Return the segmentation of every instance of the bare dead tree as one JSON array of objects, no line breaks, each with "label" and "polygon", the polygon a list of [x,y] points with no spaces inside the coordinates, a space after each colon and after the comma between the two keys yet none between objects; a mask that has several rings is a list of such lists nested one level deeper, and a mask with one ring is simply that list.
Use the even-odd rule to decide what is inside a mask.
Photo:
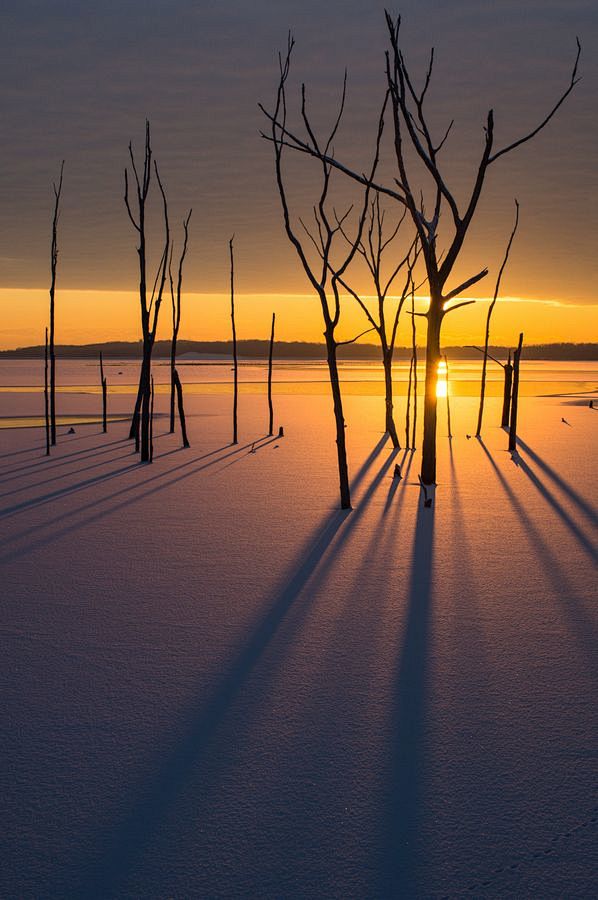
[{"label": "bare dead tree", "polygon": [[513,381],[509,430],[509,437],[508,450],[512,452],[516,451],[517,441],[517,429],[518,407],[519,388],[520,366],[520,362],[523,340],[523,333],[520,333],[518,345],[514,353],[513,376]]},{"label": "bare dead tree", "polygon": [[172,273],[172,255],[174,247],[171,247],[169,266],[169,275],[172,309],[172,324],[173,330],[171,344],[170,373],[170,434],[175,432],[175,395],[176,391],[175,382],[176,356],[177,342],[181,319],[181,302],[183,267],[188,245],[188,227],[192,212],[191,208],[186,218],[183,222],[184,237],[181,255],[179,260],[176,293],[175,291]]},{"label": "bare dead tree", "polygon": [[406,406],[405,417],[405,445],[406,449],[410,449],[410,412],[413,371],[413,356],[411,356],[410,361]]},{"label": "bare dead tree", "polygon": [[276,180],[281,202],[286,233],[298,256],[308,280],[319,299],[325,328],[324,333],[335,421],[341,509],[351,509],[351,501],[346,446],[345,422],[338,369],[337,355],[339,346],[352,343],[371,329],[365,331],[348,341],[337,341],[336,334],[341,308],[339,283],[358,250],[370,202],[370,184],[378,165],[387,99],[386,95],[379,119],[374,158],[370,174],[364,178],[365,187],[363,206],[359,214],[354,238],[340,260],[333,260],[338,238],[352,210],[351,206],[341,217],[329,213],[329,195],[332,167],[329,161],[329,154],[343,114],[346,94],[346,75],[344,82],[338,113],[327,137],[321,145],[314,131],[307,111],[305,84],[301,90],[301,113],[304,126],[321,164],[321,187],[319,197],[313,207],[314,230],[310,230],[301,219],[300,223],[310,244],[316,249],[317,261],[311,261],[293,226],[284,181],[282,163],[285,142],[287,112],[286,85],[294,41],[289,34],[286,56],[279,55],[279,80],[274,113],[270,114],[261,106],[271,125],[270,139],[274,147]]},{"label": "bare dead tree", "polygon": [[272,318],[271,331],[269,349],[268,374],[268,396],[269,418],[269,436],[273,436],[274,420],[272,393],[273,354],[275,327],[275,313],[273,313]]},{"label": "bare dead tree", "polygon": [[231,308],[232,341],[233,347],[233,434],[232,445],[238,444],[238,366],[237,343],[235,315],[234,292],[234,256],[233,249],[234,233],[229,242],[230,266],[230,286]]},{"label": "bare dead tree", "polygon": [[[139,386],[129,437],[135,439],[136,450],[141,449],[141,462],[151,462],[150,439],[151,367],[152,355],[168,268],[170,237],[167,201],[156,162],[152,157],[149,121],[146,122],[143,170],[139,175],[131,143],[129,147],[130,162],[136,189],[137,217],[133,213],[129,196],[129,177],[127,167],[124,173],[124,200],[129,218],[138,235],[139,279],[139,288],[143,349]],[[151,292],[148,300],[146,225],[146,204],[151,182],[152,162],[157,183],[161,194],[165,229],[164,247]]]},{"label": "bare dead tree", "polygon": [[515,199],[516,213],[514,226],[508,241],[503,261],[499,270],[495,286],[493,298],[489,306],[486,320],[485,337],[483,356],[479,410],[476,431],[476,437],[480,437],[482,425],[485,395],[486,375],[491,318],[497,299],[503,273],[507,264],[512,244],[517,230],[519,219],[519,204]]},{"label": "bare dead tree", "polygon": [[417,390],[418,384],[417,365],[418,361],[417,354],[416,334],[415,311],[415,292],[412,284],[411,297],[411,323],[412,345],[413,385],[413,412],[412,431],[410,449],[416,451],[417,408]]},{"label": "bare dead tree", "polygon": [[[392,198],[408,210],[420,240],[429,288],[430,300],[427,312],[422,314],[427,319],[426,368],[423,446],[421,476],[425,484],[435,484],[437,405],[436,388],[442,324],[447,314],[476,301],[468,300],[447,305],[485,277],[488,270],[484,268],[453,287],[447,286],[475,214],[489,168],[499,159],[532,139],[547,125],[578,82],[577,72],[581,48],[579,41],[569,84],[539,124],[521,137],[498,149],[494,149],[494,115],[492,109],[487,113],[484,146],[469,197],[461,210],[443,174],[439,156],[452,128],[452,121],[439,140],[433,138],[425,109],[425,101],[432,77],[434,54],[432,50],[422,90],[416,90],[399,43],[401,19],[385,13],[391,48],[386,54],[386,76],[393,116],[395,157],[398,172],[391,186],[382,184],[336,159],[328,146],[321,148],[309,135],[307,141],[289,130],[281,110],[271,117],[277,132],[276,139],[280,144],[321,159],[322,163],[337,169],[352,179]],[[430,214],[426,212],[421,185],[411,177],[413,153],[431,180],[434,196]],[[446,250],[439,255],[437,244],[439,223],[443,210],[447,210],[452,233]]]},{"label": "bare dead tree", "polygon": [[[394,448],[401,448],[393,413],[394,404],[393,397],[392,368],[396,337],[401,311],[411,289],[413,278],[413,272],[419,252],[417,235],[413,240],[407,252],[386,276],[383,271],[384,253],[390,247],[394,249],[393,243],[398,234],[407,212],[405,211],[390,234],[385,234],[384,223],[385,211],[380,204],[380,195],[376,194],[370,206],[367,224],[357,249],[358,253],[364,260],[374,286],[377,305],[377,315],[372,312],[360,294],[352,288],[345,278],[339,278],[339,283],[359,304],[372,328],[377,334],[380,341],[385,384],[385,429],[391,439]],[[389,292],[399,274],[403,269],[407,273],[394,315],[387,321],[387,300]],[[341,223],[340,230],[350,246],[352,242],[345,233]]]},{"label": "bare dead tree", "polygon": [[56,368],[55,345],[55,295],[58,253],[57,231],[60,212],[60,203],[63,181],[64,160],[62,160],[58,185],[53,182],[54,203],[51,244],[51,255],[50,260],[51,264],[50,303],[49,319],[50,323],[49,334],[50,387],[49,397],[50,411],[51,444],[56,446]]},{"label": "bare dead tree", "polygon": [[46,456],[50,456],[50,447],[51,443],[50,436],[49,394],[48,391],[49,386],[48,367],[48,358],[49,354],[48,341],[48,328],[45,329],[44,380],[44,397],[45,419]]},{"label": "bare dead tree", "polygon": [[178,411],[181,428],[182,439],[184,448],[190,447],[190,445],[187,434],[183,397],[183,388],[176,368],[174,371],[174,380],[177,397]]},{"label": "bare dead tree", "polygon": [[103,432],[107,433],[107,382],[104,374],[102,353],[100,350],[99,359],[100,373],[102,396],[102,418]]}]

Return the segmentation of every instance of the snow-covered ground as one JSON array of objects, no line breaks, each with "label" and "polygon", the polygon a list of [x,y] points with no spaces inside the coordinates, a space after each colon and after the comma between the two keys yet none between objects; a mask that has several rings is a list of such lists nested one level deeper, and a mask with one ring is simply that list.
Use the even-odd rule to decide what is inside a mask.
[{"label": "snow-covered ground", "polygon": [[[50,460],[43,456],[43,429],[0,430],[0,523],[2,575],[2,854],[0,896],[8,898],[177,898],[595,897],[597,797],[596,586],[598,414],[578,398],[523,398],[518,465],[506,453],[507,437],[497,425],[500,399],[488,399],[483,443],[465,435],[475,432],[476,400],[452,398],[453,441],[449,443],[441,401],[438,486],[432,510],[423,507],[417,482],[420,453],[394,452],[381,433],[383,398],[349,394],[346,401],[354,511],[339,512],[329,397],[298,392],[276,395],[276,424],[284,424],[285,438],[266,439],[267,410],[263,394],[241,395],[239,446],[230,446],[230,395],[188,394],[189,451],[158,418],[155,464],[141,468],[125,439],[127,423],[112,423],[106,436],[93,424],[61,436]],[[40,395],[4,394],[1,415],[38,413]],[[98,397],[63,394],[62,411],[95,411]],[[111,397],[113,413],[129,409],[131,397]],[[395,462],[402,464],[403,481],[391,478]],[[166,412],[167,396],[158,394],[158,411]]]}]

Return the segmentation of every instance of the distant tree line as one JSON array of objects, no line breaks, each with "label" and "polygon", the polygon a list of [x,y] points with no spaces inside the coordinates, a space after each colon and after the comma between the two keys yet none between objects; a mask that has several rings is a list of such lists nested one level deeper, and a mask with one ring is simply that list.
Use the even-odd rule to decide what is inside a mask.
[{"label": "distant tree line", "polygon": [[[104,359],[132,359],[137,360],[142,358],[142,342],[109,341],[105,342],[77,345],[65,344],[55,346],[56,357],[64,359],[78,359],[97,358],[102,351]],[[529,360],[598,362],[598,343],[580,343],[562,342],[526,346],[525,356]],[[282,341],[276,340],[277,359],[322,360],[326,358],[325,344],[316,342]],[[177,347],[179,359],[189,353],[201,354],[207,356],[232,358],[232,341],[200,341],[179,339]],[[339,347],[338,357],[348,360],[380,360],[380,344],[360,343]],[[240,358],[267,360],[269,352],[269,341],[265,339],[239,339],[237,343]],[[25,359],[44,359],[44,344],[19,348],[0,351],[0,358]],[[448,346],[443,349],[443,353],[451,360],[465,359],[480,360],[480,354],[470,346]],[[171,358],[171,340],[155,340],[154,355],[158,359]],[[502,345],[488,345],[489,354],[507,360],[510,348]],[[396,346],[393,358],[403,361],[410,361],[413,348]]]}]

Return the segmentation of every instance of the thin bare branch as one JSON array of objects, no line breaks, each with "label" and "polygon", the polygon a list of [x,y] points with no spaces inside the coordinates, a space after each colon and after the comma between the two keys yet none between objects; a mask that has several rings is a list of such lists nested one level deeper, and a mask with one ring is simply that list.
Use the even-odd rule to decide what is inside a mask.
[{"label": "thin bare branch", "polygon": [[454,289],[452,290],[443,298],[445,303],[449,301],[477,283],[485,277],[488,273],[488,269],[484,268],[482,271],[471,277]]},{"label": "thin bare branch", "polygon": [[352,339],[338,342],[336,342],[337,347],[346,345],[354,343],[366,334],[372,332],[370,331],[376,330],[375,326],[372,326],[359,334]]},{"label": "thin bare branch", "polygon": [[576,37],[577,50],[569,85],[557,102],[537,127],[519,139],[515,141],[493,154],[488,161],[489,165],[503,155],[511,151],[517,147],[527,142],[540,132],[550,121],[577,84],[581,79],[577,77],[578,66],[581,53],[581,45],[578,37]]}]

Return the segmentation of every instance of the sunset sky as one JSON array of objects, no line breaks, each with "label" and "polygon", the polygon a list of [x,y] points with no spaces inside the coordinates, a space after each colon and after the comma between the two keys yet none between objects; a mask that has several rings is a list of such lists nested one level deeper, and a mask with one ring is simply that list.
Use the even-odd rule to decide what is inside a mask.
[{"label": "sunset sky", "polygon": [[[64,199],[60,224],[57,308],[57,343],[139,338],[135,237],[121,199],[128,140],[141,150],[145,116],[152,122],[153,146],[168,194],[175,239],[180,241],[180,221],[193,206],[181,337],[210,340],[228,337],[228,238],[235,233],[239,334],[249,338],[267,336],[271,310],[277,310],[280,339],[320,340],[322,331],[318,303],[284,234],[270,146],[258,136],[264,121],[256,103],[272,107],[277,75],[276,55],[291,28],[297,41],[289,87],[290,121],[298,123],[298,84],[305,79],[315,122],[325,125],[334,113],[345,66],[348,70],[347,114],[335,144],[336,156],[357,168],[367,165],[384,84],[385,31],[382,5],[351,1],[199,2],[139,0],[103,2],[6,0],[0,33],[0,106],[3,124],[0,152],[0,348],[41,342],[47,318],[52,182],[65,158]],[[528,342],[598,340],[596,119],[598,10],[591,0],[552,0],[494,3],[406,1],[398,9],[403,15],[403,46],[419,83],[430,46],[436,46],[436,65],[429,106],[430,118],[440,135],[452,117],[456,121],[445,151],[446,177],[461,199],[467,193],[480,155],[487,108],[494,107],[496,146],[503,146],[536,125],[568,83],[578,34],[582,43],[581,81],[555,119],[536,139],[491,167],[479,210],[454,281],[488,265],[491,273],[471,294],[483,300],[491,292],[512,223],[514,197],[521,204],[521,221],[496,312],[493,341],[512,344],[522,328]],[[449,316],[444,333],[445,344],[482,341],[485,302]],[[311,160],[287,160],[293,210],[302,215],[314,201]],[[341,330],[346,337],[367,326],[354,302],[346,301]],[[339,207],[351,196],[341,176],[334,181]],[[354,286],[367,295],[372,291],[362,271],[354,271]],[[160,336],[168,337],[169,315],[166,307]],[[383,171],[392,177],[387,144]],[[160,254],[159,230],[153,245],[155,262]],[[398,343],[408,342],[406,320]]]}]

